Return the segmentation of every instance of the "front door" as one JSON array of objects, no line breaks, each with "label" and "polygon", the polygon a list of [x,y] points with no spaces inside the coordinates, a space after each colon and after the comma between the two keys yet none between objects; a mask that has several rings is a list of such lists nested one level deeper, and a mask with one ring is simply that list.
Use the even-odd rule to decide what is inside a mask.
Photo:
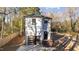
[{"label": "front door", "polygon": [[47,40],[48,36],[48,32],[46,31],[44,31],[44,40]]},{"label": "front door", "polygon": [[44,36],[44,40],[47,40],[48,36],[48,20],[44,20],[43,25]]}]

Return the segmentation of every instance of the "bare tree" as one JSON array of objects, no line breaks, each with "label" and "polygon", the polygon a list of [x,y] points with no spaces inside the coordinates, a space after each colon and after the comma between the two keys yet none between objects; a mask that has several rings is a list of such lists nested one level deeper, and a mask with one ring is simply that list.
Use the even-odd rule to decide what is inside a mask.
[{"label": "bare tree", "polygon": [[69,18],[70,16],[71,24],[71,31],[75,31],[74,28],[75,28],[75,24],[77,12],[77,8],[73,7],[68,7],[70,8],[67,8]]}]

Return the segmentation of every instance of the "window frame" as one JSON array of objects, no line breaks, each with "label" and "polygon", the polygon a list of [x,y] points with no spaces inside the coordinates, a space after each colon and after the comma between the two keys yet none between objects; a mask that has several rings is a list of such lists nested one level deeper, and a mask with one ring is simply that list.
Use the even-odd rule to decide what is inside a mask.
[{"label": "window frame", "polygon": [[34,17],[32,20],[32,25],[35,25],[36,23],[36,19]]}]

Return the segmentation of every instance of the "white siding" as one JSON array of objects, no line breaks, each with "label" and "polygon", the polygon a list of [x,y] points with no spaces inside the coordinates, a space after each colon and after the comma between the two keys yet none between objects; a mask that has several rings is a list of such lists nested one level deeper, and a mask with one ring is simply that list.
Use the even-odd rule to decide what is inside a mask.
[{"label": "white siding", "polygon": [[35,25],[32,24],[32,20],[33,18],[25,18],[25,31],[27,35],[27,36],[34,35],[36,33],[37,37],[39,35],[41,35],[42,23],[42,18],[35,18],[33,19],[36,19],[36,29],[37,33],[35,31]]},{"label": "white siding", "polygon": [[[43,38],[44,36],[43,35],[44,34],[44,31],[47,31],[48,32],[48,39],[50,39],[50,32],[51,32],[50,23],[52,22],[47,19],[48,23],[46,24],[44,23],[44,20],[42,20],[42,18],[25,18],[25,35],[28,36],[32,35],[35,36],[36,33],[36,36],[42,36],[40,37],[40,40],[43,40]],[[36,25],[34,25],[32,24],[32,19],[36,19]],[[36,30],[35,30],[35,26],[36,26]],[[46,27],[44,28],[44,27]],[[36,31],[36,32],[35,32]]]},{"label": "white siding", "polygon": [[27,35],[28,36],[33,35],[34,31],[32,30],[34,30],[32,25],[31,22],[32,19],[30,18],[26,18],[25,21],[25,31]]},{"label": "white siding", "polygon": [[42,27],[42,18],[36,18],[36,22],[37,34],[36,33],[37,36],[41,35]]}]

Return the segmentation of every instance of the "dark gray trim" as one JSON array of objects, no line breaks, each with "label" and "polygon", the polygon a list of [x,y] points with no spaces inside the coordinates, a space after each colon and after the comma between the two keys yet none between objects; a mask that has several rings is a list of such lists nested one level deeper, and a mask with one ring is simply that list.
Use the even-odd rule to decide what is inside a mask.
[{"label": "dark gray trim", "polygon": [[24,16],[24,18],[31,18],[36,17],[37,19],[37,17],[45,19],[52,19],[52,18],[45,16],[40,15],[42,16],[37,16],[33,15],[35,16]]}]

